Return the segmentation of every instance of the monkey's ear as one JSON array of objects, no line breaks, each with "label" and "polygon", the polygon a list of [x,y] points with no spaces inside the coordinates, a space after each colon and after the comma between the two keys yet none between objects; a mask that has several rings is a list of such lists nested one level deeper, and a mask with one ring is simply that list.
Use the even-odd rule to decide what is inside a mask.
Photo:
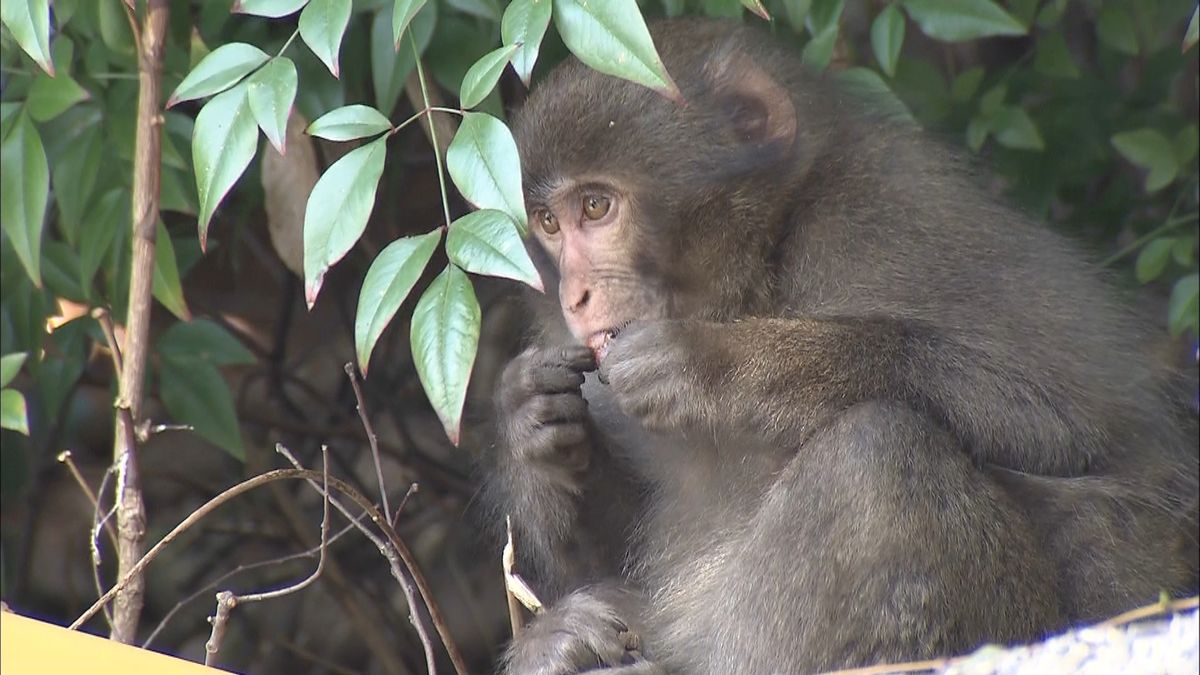
[{"label": "monkey's ear", "polygon": [[792,147],[797,131],[796,111],[790,93],[747,55],[729,47],[718,50],[710,59],[705,69],[720,108],[728,117],[737,135],[747,144],[767,147],[784,154]]}]

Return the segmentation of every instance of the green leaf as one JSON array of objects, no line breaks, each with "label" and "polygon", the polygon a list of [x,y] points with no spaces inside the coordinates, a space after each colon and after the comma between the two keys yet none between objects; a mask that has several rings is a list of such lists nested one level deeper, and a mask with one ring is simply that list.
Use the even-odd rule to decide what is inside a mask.
[{"label": "green leaf", "polygon": [[959,42],[994,36],[1018,36],[1027,34],[1027,28],[1011,15],[991,0],[902,0],[906,11],[926,35],[935,39],[950,42]]},{"label": "green leaf", "polygon": [[414,362],[420,381],[452,443],[459,444],[460,424],[467,386],[476,355],[480,332],[481,312],[469,278],[464,272],[451,264],[434,280],[418,302],[412,318],[410,336]]},{"label": "green leaf", "polygon": [[1142,248],[1136,261],[1135,268],[1135,274],[1138,281],[1144,284],[1157,279],[1165,270],[1170,260],[1175,241],[1172,237],[1154,239]]},{"label": "green leaf", "polygon": [[851,67],[836,75],[838,80],[848,90],[855,93],[871,104],[873,110],[910,122],[916,121],[907,107],[891,89],[886,81],[875,71],[864,67]]},{"label": "green leaf", "polygon": [[845,3],[844,0],[813,0],[810,4],[810,10],[807,14],[806,22],[810,35],[816,36],[839,26]]},{"label": "green leaf", "polygon": [[482,19],[493,25],[500,19],[501,13],[498,0],[445,0],[445,3],[456,10],[464,14]]},{"label": "green leaf", "polygon": [[12,430],[28,436],[29,432],[26,402],[22,393],[14,389],[2,389],[0,393],[0,428]]},{"label": "green leaf", "polygon": [[27,102],[30,116],[36,121],[43,122],[53,119],[74,105],[90,98],[90,94],[65,72],[60,72],[57,76],[52,77],[44,73],[37,74],[30,88]]},{"label": "green leaf", "polygon": [[509,59],[518,49],[518,45],[507,45],[494,50],[483,56],[472,65],[465,75],[460,90],[460,103],[463,108],[472,108],[479,104],[492,90],[496,85]]},{"label": "green leaf", "polygon": [[35,286],[41,287],[41,245],[49,188],[49,170],[41,138],[28,115],[21,113],[0,146],[0,224]]},{"label": "green leaf", "polygon": [[1101,7],[1096,22],[1097,35],[1102,43],[1116,51],[1131,56],[1136,56],[1139,50],[1134,19],[1130,13],[1124,8],[1108,2]]},{"label": "green leaf", "polygon": [[982,82],[985,72],[983,68],[978,66],[974,66],[964,71],[955,77],[951,85],[950,95],[953,100],[959,102],[967,102],[974,96]]},{"label": "green leaf", "polygon": [[979,152],[991,132],[990,125],[987,119],[980,116],[976,116],[971,119],[967,126],[966,133],[968,147],[974,152]]},{"label": "green leaf", "polygon": [[567,47],[581,62],[598,71],[635,82],[651,88],[674,100],[681,101],[682,95],[661,62],[635,0],[607,0],[603,2],[589,2],[585,0],[553,0],[553,17],[557,28]]},{"label": "green leaf", "polygon": [[1171,142],[1160,132],[1150,127],[1114,134],[1110,140],[1118,152],[1135,165],[1149,170],[1145,183],[1146,192],[1155,192],[1170,184],[1177,176],[1179,167]]},{"label": "green leaf", "polygon": [[182,321],[172,324],[157,341],[156,350],[161,358],[175,360],[181,362],[197,362],[216,367],[228,365],[247,365],[255,363],[257,359],[241,342],[220,325],[210,320],[198,318],[188,321]]},{"label": "green leaf", "polygon": [[1185,236],[1176,238],[1174,246],[1172,248],[1172,257],[1177,264],[1186,268],[1191,267],[1194,260],[1194,254],[1196,250],[1197,242],[1195,236],[1189,237]]},{"label": "green leaf", "polygon": [[311,0],[300,14],[299,23],[299,34],[312,51],[326,66],[335,78],[339,77],[339,54],[341,42],[349,22],[352,8],[352,0]]},{"label": "green leaf", "polygon": [[306,208],[304,224],[304,254],[305,298],[310,310],[315,302],[328,268],[342,258],[358,240],[364,230],[373,207],[379,179],[383,171],[387,137],[385,136],[351,151],[332,165],[321,177],[311,192]]},{"label": "green leaf", "polygon": [[991,122],[991,129],[998,143],[1008,148],[1027,150],[1043,150],[1045,146],[1044,142],[1035,124],[1026,111],[1016,106],[1004,106],[993,115]]},{"label": "green leaf", "polygon": [[1046,29],[1052,28],[1060,22],[1068,4],[1068,0],[1050,0],[1037,12],[1036,22],[1039,27]]},{"label": "green leaf", "polygon": [[240,13],[272,18],[278,18],[292,14],[300,10],[309,0],[235,0],[230,12]]},{"label": "green leaf", "polygon": [[217,207],[248,166],[257,149],[257,126],[248,101],[247,88],[244,83],[214,97],[201,110],[197,117],[192,138],[192,151],[200,210],[198,224],[201,247],[206,250],[208,226]]},{"label": "green leaf", "polygon": [[1193,13],[1188,25],[1182,45],[1181,52],[1186,52],[1200,41],[1200,26],[1197,21],[1200,20],[1200,6],[1192,12]]},{"label": "green leaf", "polygon": [[1192,273],[1177,280],[1172,290],[1168,304],[1168,319],[1170,332],[1176,336],[1190,330],[1194,335],[1200,331],[1200,299],[1197,294],[1200,289],[1200,280],[1197,273]]},{"label": "green leaf", "polygon": [[875,56],[882,70],[890,77],[894,75],[897,61],[903,44],[905,33],[905,19],[895,4],[887,6],[873,21],[870,32],[871,42]]},{"label": "green leaf", "polygon": [[827,67],[832,57],[839,30],[837,23],[815,35],[805,46],[802,52],[802,62],[815,69],[822,70]]},{"label": "green leaf", "polygon": [[84,291],[80,281],[80,259],[75,250],[60,240],[51,238],[44,242],[42,252],[42,274],[46,287],[54,296],[84,304],[88,299],[88,293]]},{"label": "green leaf", "polygon": [[360,371],[366,376],[371,355],[380,336],[407,297],[425,269],[442,236],[439,228],[426,234],[398,239],[389,244],[373,261],[364,279],[359,297],[355,326],[355,348]]},{"label": "green leaf", "polygon": [[980,99],[979,112],[986,116],[991,116],[996,114],[1000,109],[1007,95],[1007,88],[1004,84],[1000,84],[987,91]]},{"label": "green leaf", "polygon": [[53,76],[56,72],[50,55],[49,36],[49,0],[7,0],[0,3],[0,21],[10,32],[21,48],[47,73]]},{"label": "green leaf", "polygon": [[1181,168],[1194,159],[1200,147],[1200,130],[1195,123],[1187,125],[1176,134],[1173,144],[1176,160]]},{"label": "green leaf", "polygon": [[542,281],[528,254],[521,236],[514,223],[508,215],[499,210],[485,209],[469,213],[450,224],[446,245],[447,254],[452,263],[469,272],[511,279],[524,283],[540,291],[544,291]]},{"label": "green leaf", "polygon": [[414,37],[418,52],[423,53],[430,42],[437,16],[437,3],[426,3],[422,9],[411,21],[408,29],[397,47],[392,38],[390,14],[385,11],[377,12],[372,21],[370,49],[372,83],[378,108],[387,114],[392,112],[409,75],[415,66],[415,59],[412,45]]},{"label": "green leaf", "polygon": [[95,276],[118,234],[129,229],[132,209],[130,192],[123,188],[114,188],[101,197],[92,211],[88,226],[82,229],[79,245],[80,257],[80,282],[86,288],[90,287]]},{"label": "green leaf", "polygon": [[244,77],[269,60],[268,55],[256,47],[245,43],[236,42],[222,45],[208,54],[200,62],[183,80],[171,95],[166,104],[167,109],[180,102],[191,100],[223,92],[239,82]]},{"label": "green leaf", "polygon": [[527,217],[525,212],[518,151],[510,131],[501,121],[484,113],[465,113],[462,123],[447,151],[447,168],[453,181],[464,197],[475,206],[482,209],[496,209],[504,212],[516,222],[524,235]]},{"label": "green leaf", "polygon": [[272,59],[264,66],[250,77],[247,84],[247,96],[251,111],[258,125],[281,156],[285,154],[285,148],[287,120],[295,99],[297,87],[297,73],[294,63],[286,57],[277,57]]},{"label": "green leaf", "polygon": [[306,130],[307,134],[333,141],[345,141],[374,136],[392,129],[390,121],[381,113],[372,107],[360,104],[354,104],[332,110],[311,123]]},{"label": "green leaf", "polygon": [[426,0],[395,0],[392,9],[392,42],[394,50],[398,51],[401,45],[401,40],[406,29],[426,3]]},{"label": "green leaf", "polygon": [[71,244],[75,243],[73,234],[87,229],[81,227],[86,216],[91,220],[88,208],[100,174],[102,142],[102,126],[96,125],[85,130],[69,144],[51,167],[51,178],[61,225]]},{"label": "green leaf", "polygon": [[244,452],[233,400],[228,384],[217,369],[209,364],[190,359],[184,360],[171,358],[162,360],[159,379],[159,395],[169,414],[177,422],[189,425],[202,437],[220,447],[237,459],[244,461]]},{"label": "green leaf", "polygon": [[18,353],[7,354],[0,358],[0,387],[6,387],[12,382],[27,358],[27,353],[23,352],[16,352]]},{"label": "green leaf", "polygon": [[1061,32],[1054,32],[1043,36],[1038,40],[1034,66],[1036,71],[1046,76],[1070,79],[1079,78],[1080,71],[1074,62],[1065,39]]},{"label": "green leaf", "polygon": [[157,224],[155,255],[152,282],[152,293],[171,313],[185,322],[191,318],[183,293],[173,241],[161,220]]},{"label": "green leaf", "polygon": [[794,32],[799,33],[803,30],[804,24],[811,7],[812,0],[783,0],[785,13],[789,24]]},{"label": "green leaf", "polygon": [[551,0],[514,0],[504,11],[501,23],[501,34],[504,45],[518,45],[518,49],[511,59],[514,69],[527,88],[530,83],[531,75],[539,53],[540,47],[551,18]]},{"label": "green leaf", "polygon": [[749,10],[760,18],[766,21],[771,21],[772,18],[768,11],[761,1],[762,0],[741,0],[741,5]]}]

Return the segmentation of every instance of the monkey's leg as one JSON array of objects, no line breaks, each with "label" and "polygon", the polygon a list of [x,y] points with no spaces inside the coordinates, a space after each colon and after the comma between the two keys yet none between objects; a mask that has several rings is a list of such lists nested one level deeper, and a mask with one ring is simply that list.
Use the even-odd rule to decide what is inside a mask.
[{"label": "monkey's leg", "polygon": [[869,663],[908,660],[958,653],[986,642],[1034,639],[1061,622],[1051,567],[1036,546],[1028,524],[1002,491],[977,470],[952,437],[925,417],[900,404],[867,401],[843,412],[801,446],[760,502],[743,535],[732,538],[712,553],[713,560],[683,572],[674,583],[683,593],[661,609],[672,616],[666,634],[682,636],[668,647],[667,665],[691,673],[810,672]]}]

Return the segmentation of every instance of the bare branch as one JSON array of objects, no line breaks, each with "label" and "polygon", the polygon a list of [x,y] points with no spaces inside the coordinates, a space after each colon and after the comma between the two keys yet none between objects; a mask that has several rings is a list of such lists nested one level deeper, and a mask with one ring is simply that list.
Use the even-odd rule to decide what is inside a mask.
[{"label": "bare branch", "polygon": [[357,411],[366,435],[374,464],[383,514],[391,514],[387,495],[387,491],[382,472],[381,460],[377,436],[369,419],[361,386],[353,362],[346,362],[343,368],[351,384],[356,401]]}]

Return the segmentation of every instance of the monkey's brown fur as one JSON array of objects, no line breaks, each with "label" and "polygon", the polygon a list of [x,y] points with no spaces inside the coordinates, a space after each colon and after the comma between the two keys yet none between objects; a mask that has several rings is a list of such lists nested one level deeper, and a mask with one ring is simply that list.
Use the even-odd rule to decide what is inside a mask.
[{"label": "monkey's brown fur", "polygon": [[[726,22],[688,21],[657,25],[653,38],[687,105],[567,61],[534,91],[515,122],[530,212],[570,215],[571,184],[613,195],[617,229],[543,231],[531,248],[547,282],[535,344],[508,366],[498,393],[498,441],[487,466],[491,502],[516,524],[521,562],[553,606],[511,646],[504,664],[509,673],[570,673],[608,665],[625,672],[736,673],[800,672],[958,653],[988,641],[1019,641],[1196,586],[1197,440],[1166,394],[1169,376],[1147,358],[1138,321],[1116,302],[1096,267],[1064,239],[984,194],[959,159],[910,126],[873,116],[860,101],[803,70],[797,59],[756,31]],[[579,326],[625,326],[611,340],[599,366],[607,385],[582,374],[596,367]],[[564,252],[579,250],[589,266],[559,279]]]}]

